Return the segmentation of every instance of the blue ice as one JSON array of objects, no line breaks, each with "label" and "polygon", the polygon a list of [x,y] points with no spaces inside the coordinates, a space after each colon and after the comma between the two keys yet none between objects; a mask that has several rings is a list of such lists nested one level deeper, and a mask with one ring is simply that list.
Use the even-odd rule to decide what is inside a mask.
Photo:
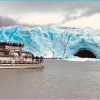
[{"label": "blue ice", "polygon": [[99,62],[100,56],[100,29],[95,29],[88,27],[81,29],[83,28],[71,28],[53,27],[49,28],[43,27],[36,27],[32,28],[16,26],[11,26],[9,27],[4,27],[0,28],[0,41],[3,42],[22,43],[22,41],[25,45],[23,49],[27,51],[29,51],[33,53],[34,55],[39,56],[41,55],[47,58],[53,58],[51,57],[60,58],[74,58],[78,59],[80,57],[74,57],[74,54],[78,52],[81,49],[85,49],[90,51],[95,55],[97,59],[94,61]]}]

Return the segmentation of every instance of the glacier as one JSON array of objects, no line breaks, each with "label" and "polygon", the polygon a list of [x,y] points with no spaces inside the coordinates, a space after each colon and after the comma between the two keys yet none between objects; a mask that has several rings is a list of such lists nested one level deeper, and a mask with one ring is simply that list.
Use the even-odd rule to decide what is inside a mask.
[{"label": "glacier", "polygon": [[76,56],[74,55],[81,50],[87,50],[93,53],[96,57],[96,61],[100,62],[99,61],[100,57],[100,29],[94,29],[90,27],[82,28],[68,28],[59,26],[57,27],[49,27],[51,28],[43,27],[37,27],[31,28],[27,27],[15,26],[11,26],[7,27],[1,27],[0,30],[0,42],[7,42],[18,43],[22,43],[22,41],[25,45],[23,49],[27,51],[31,52],[36,56],[41,56],[41,55],[45,58],[69,58],[67,59],[76,58],[76,59],[81,58]]}]

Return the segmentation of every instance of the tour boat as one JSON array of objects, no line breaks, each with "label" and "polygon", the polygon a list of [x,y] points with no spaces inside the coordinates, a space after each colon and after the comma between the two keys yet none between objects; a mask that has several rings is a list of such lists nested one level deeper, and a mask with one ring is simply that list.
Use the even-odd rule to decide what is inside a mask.
[{"label": "tour boat", "polygon": [[33,53],[26,51],[23,50],[23,48],[24,44],[19,43],[21,44],[13,43],[14,44],[5,42],[0,42],[0,68],[42,68],[44,67],[42,55],[41,57],[37,57],[37,56],[35,57]]}]

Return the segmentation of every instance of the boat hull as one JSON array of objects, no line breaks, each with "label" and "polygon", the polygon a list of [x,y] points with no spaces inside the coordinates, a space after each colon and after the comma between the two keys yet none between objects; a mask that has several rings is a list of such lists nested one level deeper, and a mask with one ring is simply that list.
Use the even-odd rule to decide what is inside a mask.
[{"label": "boat hull", "polygon": [[42,64],[0,64],[0,69],[7,68],[36,68],[34,69],[39,68],[44,68],[44,65]]}]

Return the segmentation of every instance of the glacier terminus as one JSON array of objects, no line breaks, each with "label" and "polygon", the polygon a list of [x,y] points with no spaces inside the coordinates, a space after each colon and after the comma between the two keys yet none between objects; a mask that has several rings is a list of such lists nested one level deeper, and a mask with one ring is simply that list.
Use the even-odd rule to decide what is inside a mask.
[{"label": "glacier terminus", "polygon": [[[85,58],[90,58],[91,60],[91,56],[92,54],[92,58],[99,62],[100,56],[100,29],[94,29],[90,27],[82,28],[72,28],[56,27],[49,27],[51,28],[43,27],[37,27],[31,28],[27,27],[15,26],[10,26],[8,27],[4,27],[0,28],[0,42],[7,42],[18,43],[22,43],[22,41],[25,45],[23,49],[33,53],[36,56],[41,56],[41,55],[45,58],[69,58],[67,59],[73,58],[77,58],[75,59],[82,58],[80,57],[87,59]],[[85,54],[86,54],[87,50],[88,52],[86,56],[83,57],[82,52]],[[89,53],[91,54],[89,55],[88,55]]]}]

